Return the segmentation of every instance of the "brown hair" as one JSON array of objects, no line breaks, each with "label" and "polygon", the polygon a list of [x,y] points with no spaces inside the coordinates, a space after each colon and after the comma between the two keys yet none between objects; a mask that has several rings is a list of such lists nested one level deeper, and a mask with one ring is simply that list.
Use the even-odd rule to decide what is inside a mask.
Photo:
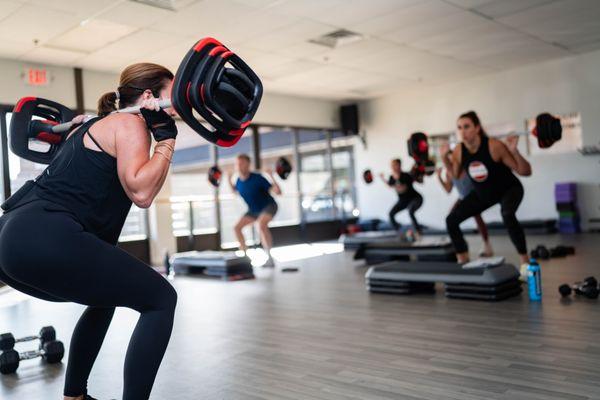
[{"label": "brown hair", "polygon": [[[173,73],[166,68],[160,65],[152,63],[137,63],[129,66],[124,69],[120,76],[119,86],[117,90],[119,94],[119,100],[118,104],[119,108],[124,108],[133,105],[142,93],[147,89],[151,90],[155,97],[159,97],[159,93],[164,87],[168,81],[173,79]],[[98,102],[98,116],[104,116],[109,114],[117,109],[117,92],[108,92],[101,96]]]},{"label": "brown hair", "polygon": [[480,129],[480,136],[487,136],[487,134],[483,128],[481,124],[480,120],[476,112],[471,110],[460,115],[458,119],[466,118],[469,119],[473,123],[475,127],[479,127]]},{"label": "brown hair", "polygon": [[401,165],[402,163],[402,162],[400,158],[394,158],[396,159],[392,159],[392,163],[395,163]]},{"label": "brown hair", "polygon": [[247,154],[243,153],[242,153],[237,156],[238,159],[242,159],[248,162],[249,163],[251,162],[250,158]]}]

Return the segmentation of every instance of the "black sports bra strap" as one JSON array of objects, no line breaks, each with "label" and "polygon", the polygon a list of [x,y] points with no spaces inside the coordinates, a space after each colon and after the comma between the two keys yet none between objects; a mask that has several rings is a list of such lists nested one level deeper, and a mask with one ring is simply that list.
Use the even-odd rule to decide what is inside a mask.
[{"label": "black sports bra strap", "polygon": [[92,135],[89,130],[89,127],[84,134],[87,134],[90,138],[95,144],[102,152],[106,153],[106,152],[98,142]]}]

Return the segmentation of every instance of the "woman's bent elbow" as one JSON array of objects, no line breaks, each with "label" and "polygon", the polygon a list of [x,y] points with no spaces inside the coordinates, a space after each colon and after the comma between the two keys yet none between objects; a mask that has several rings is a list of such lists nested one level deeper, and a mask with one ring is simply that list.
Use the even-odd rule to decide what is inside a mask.
[{"label": "woman's bent elbow", "polygon": [[143,209],[147,209],[151,206],[153,201],[153,197],[149,195],[141,194],[134,194],[131,199],[134,204],[138,207]]}]

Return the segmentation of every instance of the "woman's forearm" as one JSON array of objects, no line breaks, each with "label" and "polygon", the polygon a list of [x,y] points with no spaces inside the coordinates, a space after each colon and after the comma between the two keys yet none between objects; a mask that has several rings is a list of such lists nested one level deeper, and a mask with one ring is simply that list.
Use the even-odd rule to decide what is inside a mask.
[{"label": "woman's forearm", "polygon": [[140,207],[149,206],[153,200],[160,191],[167,177],[173,153],[172,148],[174,148],[174,139],[167,142],[173,142],[155,146],[153,155],[149,159],[134,175],[127,180],[129,189],[133,197],[133,201]]},{"label": "woman's forearm", "polygon": [[512,154],[517,164],[517,169],[515,172],[522,176],[530,176],[532,172],[531,164],[522,156],[518,150],[514,150]]}]

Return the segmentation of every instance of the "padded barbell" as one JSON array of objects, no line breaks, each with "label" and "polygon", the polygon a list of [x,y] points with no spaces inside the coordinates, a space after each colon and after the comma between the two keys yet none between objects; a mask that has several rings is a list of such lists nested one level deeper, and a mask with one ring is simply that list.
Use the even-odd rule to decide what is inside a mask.
[{"label": "padded barbell", "polygon": [[[260,79],[242,59],[214,38],[204,38],[196,43],[188,52],[180,64],[174,77],[171,98],[158,101],[161,109],[172,107],[186,124],[208,141],[222,147],[229,147],[238,142],[251,122],[261,101],[263,89]],[[60,145],[74,125],[71,121],[76,113],[67,107],[53,101],[34,97],[25,97],[18,101],[14,109],[9,131],[11,142],[11,150],[20,157],[37,163],[48,164],[57,152]],[[45,151],[35,150],[29,147],[31,139],[49,144],[49,149]],[[139,113],[140,107],[134,106],[114,111],[121,113]],[[200,120],[195,113],[201,116],[204,121]]]},{"label": "padded barbell", "polygon": [[277,161],[275,166],[275,170],[277,174],[282,180],[286,180],[288,178],[292,171],[292,166],[290,162],[284,157],[280,157]]}]

